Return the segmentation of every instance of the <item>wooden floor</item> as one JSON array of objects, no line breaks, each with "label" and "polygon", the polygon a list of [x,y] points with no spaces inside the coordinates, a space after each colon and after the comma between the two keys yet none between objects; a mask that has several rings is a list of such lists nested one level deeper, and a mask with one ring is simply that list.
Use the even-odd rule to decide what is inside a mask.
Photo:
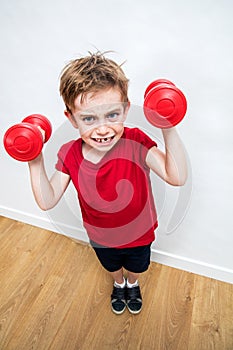
[{"label": "wooden floor", "polygon": [[0,219],[0,350],[8,350],[50,349],[55,350],[109,350],[120,349],[129,350],[133,349],[150,350],[206,350],[210,349],[233,350],[233,285],[221,282],[153,263],[148,271],[141,276],[140,282],[144,300],[143,311],[138,315],[132,315],[127,311],[121,316],[113,314],[110,308],[110,296],[112,289],[112,280],[99,264],[91,248],[87,245],[79,244],[66,237],[2,217]]}]

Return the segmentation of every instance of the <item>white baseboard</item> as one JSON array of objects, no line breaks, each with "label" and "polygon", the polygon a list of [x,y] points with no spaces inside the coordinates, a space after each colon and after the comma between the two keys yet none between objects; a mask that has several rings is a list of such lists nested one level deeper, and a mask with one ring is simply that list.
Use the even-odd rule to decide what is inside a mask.
[{"label": "white baseboard", "polygon": [[8,218],[22,222],[27,224],[45,229],[73,238],[86,242],[88,242],[88,238],[86,233],[81,227],[80,229],[74,226],[68,225],[61,222],[57,222],[52,223],[50,217],[46,215],[44,217],[35,215],[29,214],[25,212],[1,206],[0,205],[0,215]]},{"label": "white baseboard", "polygon": [[[210,278],[216,279],[225,282],[233,284],[233,269],[229,269],[221,266],[211,264],[201,261],[182,256],[180,256],[156,249],[152,247],[151,261],[159,263],[168,266],[186,271],[204,276]],[[81,241],[88,242],[88,238],[85,232],[82,228],[78,229],[76,227],[67,225],[61,222],[52,224],[49,218],[36,216],[20,211],[0,206],[0,215],[32,225],[58,233],[61,233],[57,228],[61,229],[62,228],[62,234],[67,236],[73,238],[77,239]]]},{"label": "white baseboard", "polygon": [[157,250],[152,248],[152,255],[151,260],[157,262],[161,264],[193,273],[225,282],[233,284],[233,270],[220,266],[193,259],[187,258],[189,257],[180,256],[166,252]]}]

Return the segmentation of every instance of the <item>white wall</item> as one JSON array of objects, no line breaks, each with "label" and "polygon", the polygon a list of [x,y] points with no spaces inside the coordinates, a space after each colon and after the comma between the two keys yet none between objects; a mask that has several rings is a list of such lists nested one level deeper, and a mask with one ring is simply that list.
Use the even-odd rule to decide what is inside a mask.
[{"label": "white wall", "polygon": [[[178,128],[186,147],[189,161],[190,175],[187,185],[180,190],[166,186],[153,175],[152,180],[159,213],[160,223],[153,249],[153,260],[233,283],[233,227],[232,223],[233,173],[232,153],[233,143],[232,133],[233,129],[233,58],[232,25],[233,5],[232,0],[162,0],[144,0],[98,0],[94,1],[74,0],[2,0],[0,15],[1,31],[0,100],[1,140],[7,128],[32,113],[41,113],[50,117],[54,130],[53,137],[45,148],[46,164],[50,175],[53,170],[53,165],[56,160],[56,152],[62,142],[78,136],[66,122],[63,113],[63,105],[58,92],[59,73],[66,62],[80,54],[86,54],[88,50],[95,51],[95,47],[102,51],[113,50],[117,53],[108,55],[120,63],[127,60],[123,68],[130,79],[130,97],[133,106],[127,124],[140,126],[162,145],[160,132],[147,123],[142,112],[143,94],[146,87],[152,80],[162,77],[174,81],[184,92],[188,100],[188,113]],[[0,199],[1,214],[82,239],[88,239],[81,226],[80,215],[74,191],[71,186],[59,206],[48,213],[41,212],[35,204],[30,187],[27,165],[11,159],[6,153],[1,142],[0,149],[1,164]]]}]

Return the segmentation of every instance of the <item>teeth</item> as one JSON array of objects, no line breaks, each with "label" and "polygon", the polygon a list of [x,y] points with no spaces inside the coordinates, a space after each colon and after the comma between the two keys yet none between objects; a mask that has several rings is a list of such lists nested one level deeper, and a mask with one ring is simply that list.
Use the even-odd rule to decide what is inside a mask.
[{"label": "teeth", "polygon": [[96,141],[99,143],[105,143],[111,141],[112,137],[107,137],[109,138],[95,138],[95,142]]}]

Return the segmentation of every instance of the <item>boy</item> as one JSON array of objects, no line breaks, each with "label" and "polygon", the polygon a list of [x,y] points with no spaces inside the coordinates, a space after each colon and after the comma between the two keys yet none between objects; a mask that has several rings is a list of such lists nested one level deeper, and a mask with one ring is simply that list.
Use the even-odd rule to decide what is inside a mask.
[{"label": "boy", "polygon": [[[162,130],[166,152],[162,152],[158,149],[156,143],[140,130],[136,128],[125,128],[124,124],[130,105],[127,94],[128,88],[128,81],[120,66],[100,53],[96,53],[72,61],[63,69],[60,82],[60,92],[66,107],[65,114],[74,127],[78,129],[81,138],[63,145],[59,151],[56,171],[49,181],[46,174],[42,154],[34,160],[29,162],[32,188],[36,200],[41,209],[46,210],[54,207],[62,196],[71,180],[77,190],[84,226],[88,234],[92,246],[101,264],[112,276],[114,283],[111,298],[111,306],[114,313],[119,314],[123,313],[126,307],[131,313],[136,314],[140,312],[142,307],[142,298],[138,281],[139,275],[148,269],[150,262],[150,246],[155,238],[154,231],[157,226],[157,219],[149,175],[150,169],[169,184],[179,186],[185,183],[187,175],[186,162],[183,147],[175,128]],[[123,273],[123,267],[128,275],[126,281]]]}]

